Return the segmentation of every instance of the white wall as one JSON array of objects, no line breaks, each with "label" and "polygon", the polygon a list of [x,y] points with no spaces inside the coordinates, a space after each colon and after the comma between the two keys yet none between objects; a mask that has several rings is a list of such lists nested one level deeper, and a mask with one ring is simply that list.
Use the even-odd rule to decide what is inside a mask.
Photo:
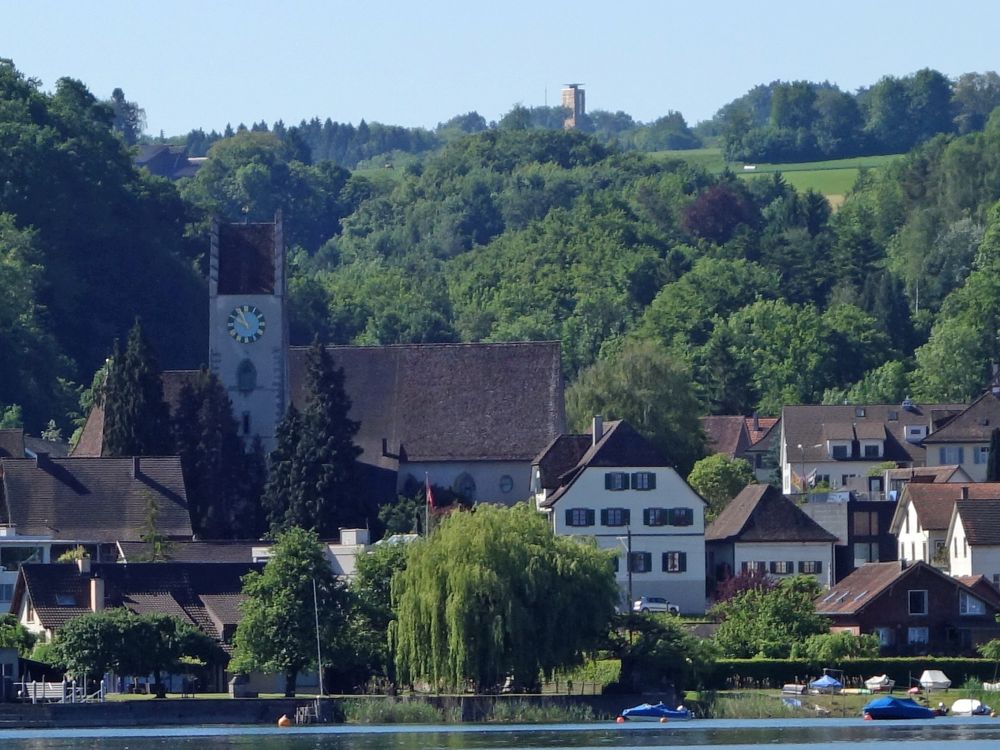
[{"label": "white wall", "polygon": [[[734,559],[733,568],[735,576],[740,573],[744,563],[751,564],[757,562],[767,562],[766,574],[776,579],[799,574],[799,562],[822,562],[820,573],[812,575],[824,586],[832,586],[834,561],[833,542],[779,542],[757,543],[738,542],[734,546]],[[771,561],[794,563],[791,571],[786,574],[771,573]]]},{"label": "white wall", "polygon": [[897,534],[897,553],[900,560],[912,561],[922,560],[929,563],[929,557],[934,553],[927,533],[920,526],[915,508],[912,502],[907,502],[903,510],[905,515]]},{"label": "white wall", "polygon": [[[981,456],[981,463],[976,463],[976,455],[975,448],[980,447],[988,447],[988,442],[979,443],[948,444],[947,448],[961,448],[963,459],[960,464],[961,468],[969,475],[971,482],[986,482],[987,464],[987,455]],[[950,465],[958,462],[950,460],[941,461],[940,449],[944,446],[937,444],[927,446],[926,455],[926,464],[929,466]]]},{"label": "white wall", "polygon": [[[600,548],[617,550],[619,554],[619,569],[616,577],[625,602],[628,596],[628,571],[626,556],[630,529],[632,551],[651,553],[651,572],[632,573],[632,600],[642,595],[663,596],[680,607],[683,613],[700,614],[705,612],[705,591],[704,502],[673,469],[665,467],[590,467],[584,471],[550,511],[554,532],[558,535],[595,537]],[[656,474],[656,488],[652,490],[627,490],[613,491],[605,489],[605,472],[628,472],[650,471]],[[689,508],[692,512],[692,524],[687,526],[645,526],[643,511],[647,508]],[[631,525],[614,527],[601,525],[601,509],[629,508]],[[595,525],[588,527],[566,526],[566,511],[573,508],[588,509],[594,511]],[[665,552],[686,552],[686,571],[678,573],[662,571],[662,557]]]}]

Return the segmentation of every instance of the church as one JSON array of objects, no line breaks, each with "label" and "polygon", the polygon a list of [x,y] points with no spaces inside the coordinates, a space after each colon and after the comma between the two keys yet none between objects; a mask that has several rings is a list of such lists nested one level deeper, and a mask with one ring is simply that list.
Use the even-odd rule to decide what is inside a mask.
[{"label": "church", "polygon": [[[510,504],[530,497],[531,459],[566,429],[559,341],[470,344],[418,344],[383,346],[327,346],[336,365],[344,369],[346,392],[352,403],[350,417],[361,424],[354,441],[362,450],[359,460],[369,498],[380,504],[393,500],[410,479],[452,489],[469,500]],[[268,451],[273,448],[277,427],[290,404],[302,409],[306,397],[304,385],[307,346],[290,346],[281,214],[271,223],[214,223],[211,235],[209,275],[209,367],[227,388],[240,432],[248,442],[258,435]],[[103,443],[103,411],[97,407],[90,414],[73,456],[100,456]],[[183,386],[197,372],[172,370],[163,372],[164,396],[173,409]]]}]

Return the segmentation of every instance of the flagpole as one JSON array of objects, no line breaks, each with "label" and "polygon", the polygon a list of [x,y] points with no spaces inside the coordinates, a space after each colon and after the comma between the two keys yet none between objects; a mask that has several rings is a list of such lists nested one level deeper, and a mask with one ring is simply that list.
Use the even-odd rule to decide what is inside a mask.
[{"label": "flagpole", "polygon": [[425,472],[425,537],[429,537],[429,532],[430,530],[429,523],[430,491],[429,476],[427,472]]}]

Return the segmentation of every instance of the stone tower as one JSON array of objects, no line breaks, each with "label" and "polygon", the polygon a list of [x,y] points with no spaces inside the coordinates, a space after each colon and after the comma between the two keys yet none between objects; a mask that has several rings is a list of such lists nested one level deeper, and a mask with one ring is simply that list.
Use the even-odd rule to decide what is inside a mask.
[{"label": "stone tower", "polygon": [[213,222],[210,253],[209,288],[210,311],[209,356],[210,367],[228,391],[240,434],[248,442],[259,435],[267,452],[274,448],[277,425],[284,416],[289,401],[287,356],[288,340],[282,223],[280,211],[272,223],[250,223],[236,224]]}]

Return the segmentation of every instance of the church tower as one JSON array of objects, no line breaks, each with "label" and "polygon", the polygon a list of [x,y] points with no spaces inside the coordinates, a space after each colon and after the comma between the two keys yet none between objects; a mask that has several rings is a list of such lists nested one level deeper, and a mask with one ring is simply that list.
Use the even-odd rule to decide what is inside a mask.
[{"label": "church tower", "polygon": [[287,357],[288,338],[282,221],[280,211],[272,223],[250,223],[236,224],[212,222],[209,279],[210,314],[209,355],[210,368],[228,391],[240,434],[248,444],[256,436],[260,436],[266,452],[274,448],[277,425],[284,416],[289,401]]}]

